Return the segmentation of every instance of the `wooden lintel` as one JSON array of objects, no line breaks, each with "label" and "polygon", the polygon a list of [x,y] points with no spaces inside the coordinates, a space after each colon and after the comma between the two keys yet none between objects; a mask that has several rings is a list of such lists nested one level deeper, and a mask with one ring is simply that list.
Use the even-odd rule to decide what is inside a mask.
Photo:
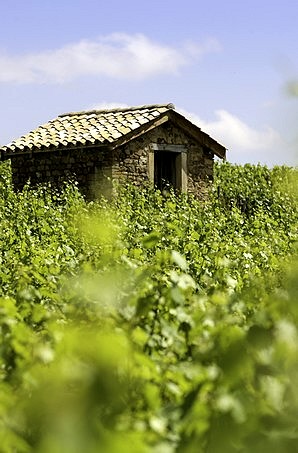
[{"label": "wooden lintel", "polygon": [[179,153],[184,152],[186,152],[187,148],[185,145],[181,144],[162,144],[152,143],[150,146],[150,148],[154,151],[166,151]]}]

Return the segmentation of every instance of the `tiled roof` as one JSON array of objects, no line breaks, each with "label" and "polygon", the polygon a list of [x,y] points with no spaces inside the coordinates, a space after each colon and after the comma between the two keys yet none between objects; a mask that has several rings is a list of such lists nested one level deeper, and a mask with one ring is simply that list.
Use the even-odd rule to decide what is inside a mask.
[{"label": "tiled roof", "polygon": [[89,146],[109,145],[116,146],[122,142],[133,139],[138,134],[143,132],[149,127],[157,125],[159,121],[171,119],[201,143],[205,145],[220,157],[224,159],[226,149],[195,125],[174,110],[174,104],[155,104],[134,107],[120,108],[105,110],[94,110],[68,113],[60,115],[56,118],[0,148],[2,159],[8,158],[15,154],[42,151]]},{"label": "tiled roof", "polygon": [[13,141],[5,146],[1,147],[2,153],[27,152],[33,149],[45,150],[51,148],[58,148],[72,146],[81,146],[99,144],[110,144],[157,118],[167,111],[175,108],[173,104],[165,104],[161,105],[145,105],[137,107],[120,108],[107,110],[95,110],[69,113],[63,114],[43,125]]}]

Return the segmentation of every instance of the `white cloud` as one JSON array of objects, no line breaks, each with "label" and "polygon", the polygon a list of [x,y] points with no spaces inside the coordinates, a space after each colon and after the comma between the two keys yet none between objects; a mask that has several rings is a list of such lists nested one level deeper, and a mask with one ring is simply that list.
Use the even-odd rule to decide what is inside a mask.
[{"label": "white cloud", "polygon": [[122,79],[139,79],[166,73],[177,73],[180,68],[192,62],[194,57],[198,58],[207,53],[219,50],[219,45],[217,41],[211,39],[207,40],[200,45],[193,43],[187,43],[179,49],[156,42],[141,34],[128,35],[128,34],[115,33],[92,40],[84,40],[53,50],[48,50],[41,53],[35,53],[18,56],[0,54],[0,82],[35,83],[63,83],[78,77],[86,75],[107,76]]},{"label": "white cloud", "polygon": [[216,140],[224,145],[228,150],[228,160],[241,163],[249,162],[251,163],[278,164],[285,163],[294,164],[295,158],[291,144],[287,143],[276,130],[269,126],[256,129],[250,126],[236,116],[223,109],[215,112],[216,119],[212,121],[207,121],[194,114],[181,109],[179,111],[192,122],[197,125]]},{"label": "white cloud", "polygon": [[124,103],[108,102],[103,101],[103,102],[95,104],[94,104],[88,109],[86,110],[105,110],[119,108],[128,108],[129,106],[129,105]]}]

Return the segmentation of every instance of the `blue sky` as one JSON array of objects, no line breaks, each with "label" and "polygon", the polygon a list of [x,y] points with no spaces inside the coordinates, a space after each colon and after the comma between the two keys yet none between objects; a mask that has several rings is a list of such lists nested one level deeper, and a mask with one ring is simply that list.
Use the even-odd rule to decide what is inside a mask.
[{"label": "blue sky", "polygon": [[298,159],[298,97],[292,94],[297,92],[298,66],[298,0],[149,0],[2,0],[0,6],[1,19],[0,36],[0,88],[1,110],[0,143],[4,144],[62,113],[95,108],[173,102],[178,110],[228,148],[228,160],[239,163],[285,164],[294,166]]}]

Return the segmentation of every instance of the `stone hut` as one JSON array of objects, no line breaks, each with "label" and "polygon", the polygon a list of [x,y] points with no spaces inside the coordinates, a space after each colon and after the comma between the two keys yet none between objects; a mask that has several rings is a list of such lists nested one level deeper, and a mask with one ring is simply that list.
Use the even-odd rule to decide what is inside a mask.
[{"label": "stone hut", "polygon": [[32,184],[47,182],[58,184],[63,180],[75,177],[80,188],[90,199],[100,192],[108,193],[110,180],[127,180],[137,185],[151,183],[161,190],[167,184],[181,191],[186,191],[202,197],[207,185],[212,180],[214,156],[224,159],[226,151],[224,147],[175,110],[173,104],[165,105],[148,105],[107,110],[93,110],[63,114],[23,136],[0,148],[2,160],[11,159],[13,185],[18,191],[30,180]]}]

